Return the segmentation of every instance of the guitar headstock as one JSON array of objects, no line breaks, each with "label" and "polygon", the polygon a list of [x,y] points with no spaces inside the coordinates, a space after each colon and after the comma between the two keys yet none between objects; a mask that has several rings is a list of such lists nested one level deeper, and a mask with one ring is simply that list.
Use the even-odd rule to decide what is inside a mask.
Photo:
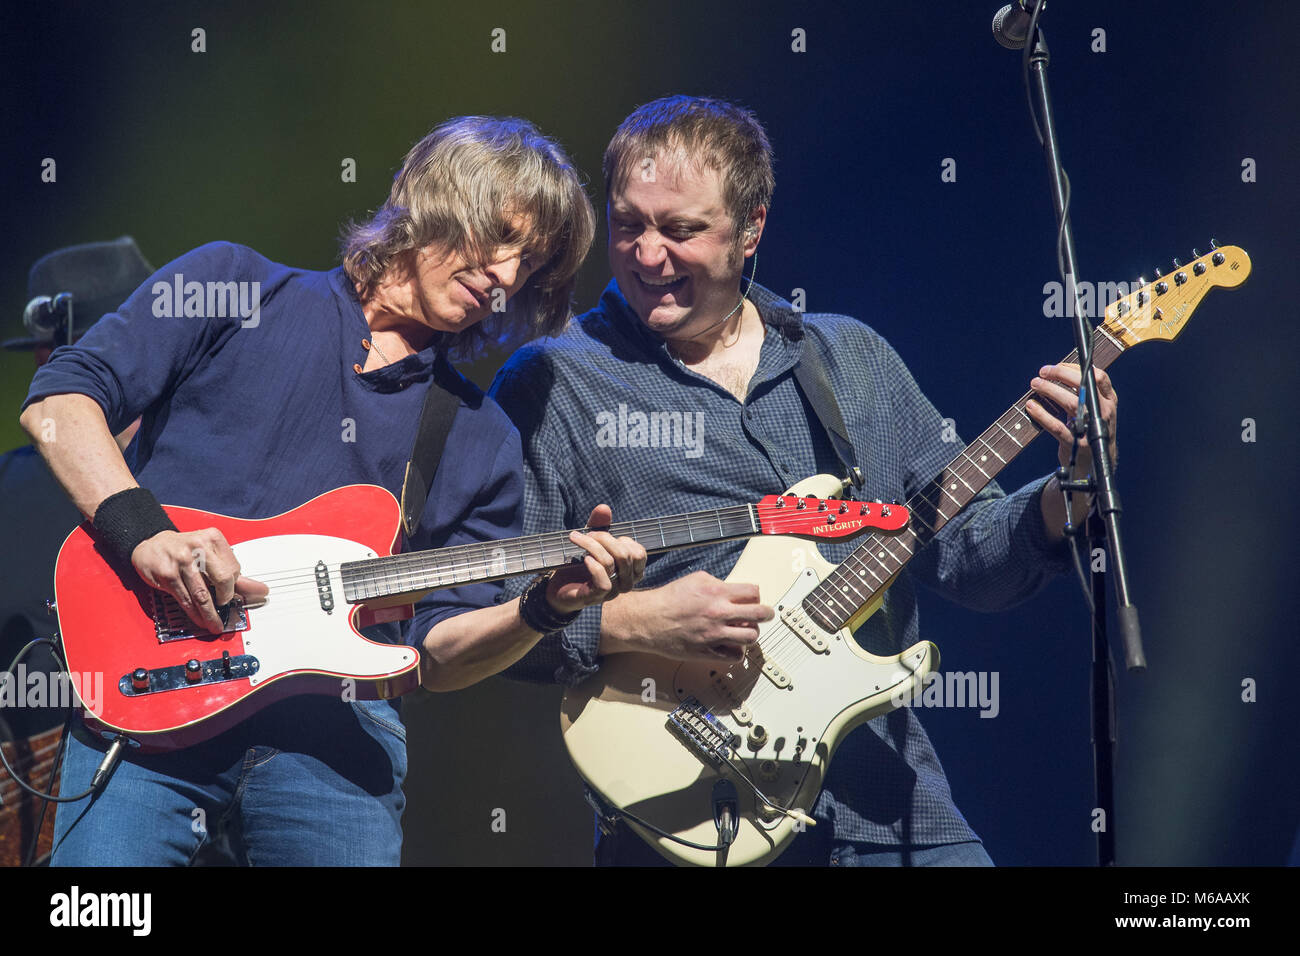
[{"label": "guitar headstock", "polygon": [[766,496],[756,506],[761,532],[766,535],[787,535],[815,539],[848,539],[869,531],[895,535],[906,528],[910,518],[910,511],[903,505],[787,494]]},{"label": "guitar headstock", "polygon": [[1161,274],[1157,269],[1155,281],[1148,282],[1143,278],[1139,279],[1133,292],[1106,307],[1102,328],[1126,347],[1152,340],[1170,341],[1176,338],[1204,296],[1215,287],[1233,288],[1244,282],[1251,272],[1251,261],[1245,251],[1235,246],[1217,247],[1211,239],[1212,251],[1201,256],[1193,249],[1194,259],[1183,266],[1175,258],[1172,272]]}]

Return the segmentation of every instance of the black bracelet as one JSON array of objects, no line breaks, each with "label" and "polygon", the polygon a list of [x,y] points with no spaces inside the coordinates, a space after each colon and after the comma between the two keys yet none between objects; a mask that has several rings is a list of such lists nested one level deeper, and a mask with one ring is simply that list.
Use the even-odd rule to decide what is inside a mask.
[{"label": "black bracelet", "polygon": [[124,490],[108,497],[98,507],[91,522],[99,539],[111,553],[129,565],[132,553],[140,543],[163,531],[176,531],[177,529],[152,493],[148,489],[137,487]]},{"label": "black bracelet", "polygon": [[549,604],[546,594],[551,574],[536,577],[527,587],[520,598],[519,612],[524,624],[531,629],[543,634],[550,634],[562,630],[579,616],[580,610],[565,614],[557,611]]}]

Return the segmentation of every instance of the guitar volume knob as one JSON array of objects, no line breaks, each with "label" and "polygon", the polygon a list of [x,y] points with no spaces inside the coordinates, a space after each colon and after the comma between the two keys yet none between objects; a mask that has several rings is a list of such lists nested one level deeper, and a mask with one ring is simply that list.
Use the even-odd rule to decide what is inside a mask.
[{"label": "guitar volume knob", "polygon": [[190,659],[185,666],[185,679],[190,683],[197,683],[202,677],[202,668],[200,662],[196,659]]},{"label": "guitar volume knob", "polygon": [[150,678],[149,671],[142,667],[134,670],[131,675],[132,688],[138,691],[143,691],[148,689],[150,684]]}]

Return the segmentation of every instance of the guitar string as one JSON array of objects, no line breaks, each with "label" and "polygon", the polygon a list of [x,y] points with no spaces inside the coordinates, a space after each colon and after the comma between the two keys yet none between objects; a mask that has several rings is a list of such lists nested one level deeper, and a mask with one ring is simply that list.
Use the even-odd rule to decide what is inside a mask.
[{"label": "guitar string", "polygon": [[[960,513],[996,476],[1009,461],[1000,451],[1013,448],[1012,459],[1042,431],[1023,407],[1036,394],[1031,390],[1023,395],[971,444],[962,449],[943,471],[908,502],[913,519],[921,524],[933,536],[945,524]],[[869,551],[864,544],[839,563],[804,599],[822,603],[827,613],[835,606],[846,621],[875,597],[892,572],[882,580],[863,558]],[[799,648],[807,646],[789,626],[776,628],[776,640],[766,645],[760,640],[764,658],[785,670],[799,660]],[[1094,338],[1094,348],[1101,352],[1110,347],[1115,353],[1094,358],[1094,363],[1106,367],[1124,350],[1100,328]],[[859,590],[860,583],[851,574],[850,562],[855,560],[877,579],[876,587],[864,582],[868,589],[865,595]],[[1022,418],[1030,425],[1031,433],[1024,442],[1019,441],[1008,427],[1007,417]],[[981,447],[992,452],[999,462],[989,472],[976,463],[973,456]],[[933,509],[944,520],[937,526],[932,526],[920,516],[920,509],[913,504],[918,499]],[[901,566],[912,556],[912,549],[904,544],[909,556],[900,560],[893,552],[896,543],[907,537],[905,533],[893,538],[883,538],[890,550],[890,557]],[[964,503],[943,484],[951,478],[956,478],[971,494]],[[845,599],[835,595],[832,589],[836,584],[842,592],[851,591],[857,600],[845,615],[841,604]],[[952,500],[953,515],[945,515],[942,506],[946,497]],[[1062,361],[1067,364],[1078,356],[1075,349]],[[769,682],[772,690],[778,693],[782,690]],[[980,461],[988,460],[985,452]]]},{"label": "guitar string", "polygon": [[[996,477],[1000,470],[1042,431],[1021,407],[1034,393],[1029,392],[1006,412],[975,441],[958,453],[941,474],[929,483],[908,502],[913,519],[933,535],[939,530],[924,519],[914,503],[919,499],[937,512],[945,524],[954,517]],[[904,565],[914,553],[907,539],[920,540],[913,527],[895,537],[873,536],[879,540],[861,546],[834,568],[803,600],[820,599],[826,613],[844,600],[833,592],[819,595],[819,591],[837,583],[841,591],[852,591],[857,601],[846,613],[839,614],[846,620],[876,597],[885,581]],[[777,640],[760,645],[765,660],[770,660],[789,676],[801,670],[800,663],[816,659],[818,655],[808,647],[791,627],[784,623],[775,629]],[[787,692],[762,675],[756,688],[744,701],[751,706],[760,706],[773,694]],[[858,590],[859,582],[846,572],[855,559],[877,579],[877,586],[868,585],[867,595]],[[1029,423],[1032,432],[1024,442],[1019,441],[1003,421],[1010,415],[1019,415]],[[898,567],[891,571],[885,566],[886,577],[882,580],[862,557],[873,559],[884,567],[884,559],[869,552],[877,547],[885,551]],[[973,455],[981,445],[996,456],[1000,463],[989,472],[975,462]],[[954,477],[971,493],[964,504],[944,482]],[[952,499],[953,516],[945,515],[940,505],[945,496]],[[1011,459],[1005,458],[1000,450],[1011,451]],[[901,558],[896,552],[900,547],[908,554]],[[931,494],[938,496],[938,502],[930,500]]]},{"label": "guitar string", "polygon": [[[1036,396],[1032,390],[1021,397],[972,443],[961,450],[941,473],[907,502],[912,518],[933,536],[949,521],[956,517],[1042,430],[1026,412],[1025,403]],[[801,602],[821,602],[823,614],[834,620],[830,612],[834,609],[845,622],[877,596],[884,582],[864,558],[875,558],[883,567],[884,559],[871,553],[865,543],[837,565]],[[816,655],[789,625],[782,623],[775,631],[776,640],[760,644],[764,659],[771,661],[789,676],[800,669],[802,661],[815,659]],[[920,539],[914,528],[896,537],[880,538],[879,547],[901,568],[914,553],[906,539],[910,533],[914,541]],[[1108,335],[1102,326],[1094,335],[1094,348],[1103,355],[1094,355],[1094,364],[1105,369],[1126,349]],[[772,694],[786,692],[770,680],[758,686],[746,700],[756,706]],[[877,586],[866,582],[867,594],[862,594],[849,566],[855,560],[864,567],[857,570],[860,579],[866,570],[877,579]],[[1030,432],[1022,443],[1008,427],[1007,417],[1023,418],[1030,427]],[[921,516],[921,509],[914,504],[918,499],[934,510],[942,520],[933,526]],[[987,462],[987,452],[992,452],[999,462],[988,472],[975,461],[974,454],[982,448],[980,462]],[[964,503],[957,497],[955,483],[944,487],[954,477],[971,495]],[[840,592],[852,592],[857,602],[846,610],[842,604],[846,599],[834,593],[837,586]],[[953,515],[945,514],[942,507],[945,497],[951,499]],[[909,553],[902,559],[894,552],[900,546]],[[1063,361],[1067,363],[1077,359],[1076,349]],[[811,658],[800,653],[801,646],[813,653]],[[885,582],[893,574],[886,566]],[[1003,450],[1011,452],[1011,458],[1003,457]]]},{"label": "guitar string", "polygon": [[[366,573],[369,583],[388,584],[417,576],[442,578],[451,575],[466,574],[478,576],[502,567],[503,555],[491,553],[505,551],[506,562],[540,560],[549,563],[554,553],[562,557],[573,544],[561,538],[562,532],[546,534],[544,541],[531,541],[525,544],[488,542],[361,560],[390,563],[403,558],[410,567],[392,567],[388,570]],[[767,532],[754,533],[748,512],[750,505],[721,510],[741,513],[721,514],[721,520],[733,525],[701,537],[700,542],[706,544],[730,538],[767,536]],[[260,572],[253,568],[241,570],[241,576],[251,577],[269,585],[282,586],[298,582],[315,586],[315,568],[303,567]],[[815,515],[835,516],[836,512],[809,509],[787,515],[759,516],[762,523],[778,534],[788,534],[807,529]],[[698,520],[665,520],[656,522],[662,530],[649,536],[665,537],[698,527]],[[325,565],[328,570],[336,571],[349,562]],[[836,535],[825,535],[813,540],[833,539]],[[475,556],[474,560],[456,560],[462,556]],[[838,504],[841,499],[818,499]],[[671,550],[678,545],[670,545],[656,550]],[[707,525],[719,524],[718,520],[710,518]],[[441,567],[431,567],[435,562]]]},{"label": "guitar string", "polygon": [[[1012,459],[1041,431],[1021,407],[1035,393],[1029,392],[1009,409],[975,441],[961,450],[943,471],[912,498],[908,504],[912,517],[932,535],[938,530],[927,522],[912,503],[920,499],[936,511],[946,522],[955,516],[989,484],[1009,461],[1000,452],[1015,447]],[[857,600],[849,617],[876,597],[884,583],[911,558],[914,552],[907,541],[909,534],[917,541],[916,531],[911,528],[895,537],[882,537],[872,532],[877,541],[862,545],[840,563],[803,599],[818,598],[818,591],[844,571],[855,558],[878,582],[864,594],[858,590],[859,583],[851,575],[842,578],[849,584],[839,583],[840,590],[851,590]],[[781,623],[765,643],[760,637],[759,645],[765,661],[770,661],[786,673],[794,684],[793,674],[803,670],[801,664],[819,657],[788,624]],[[773,695],[787,692],[775,684],[760,671],[755,688],[743,702],[753,707],[760,706]],[[1003,422],[1010,415],[1019,415],[1030,423],[1033,433],[1026,442],[1019,442]],[[990,473],[974,461],[973,454],[981,444],[993,453],[1000,463]],[[886,567],[884,580],[870,567],[870,559],[885,565],[884,559],[869,552],[883,549],[898,567],[891,571]],[[943,482],[954,476],[971,493],[966,502],[961,502]],[[954,514],[947,517],[940,506],[945,496],[953,500]],[[842,598],[822,595],[820,600],[826,605],[839,604]],[[900,547],[908,553],[901,558],[896,552]],[[931,500],[930,495],[935,495],[939,501]],[[999,428],[1006,436],[996,434]]]},{"label": "guitar string", "polygon": [[[545,559],[547,552],[574,547],[565,536],[570,532],[550,532],[495,542],[481,542],[424,551],[382,556],[358,560],[394,565],[403,560],[415,567],[436,559],[445,564],[455,564],[459,557],[476,555],[485,550],[520,552],[520,557]],[[642,519],[614,524],[613,530],[620,534],[631,529],[630,525],[651,523],[662,527],[662,534],[688,530],[702,522],[710,524],[750,517],[752,505],[740,505],[658,519]],[[276,581],[276,575],[294,575],[304,579],[315,573],[313,568],[302,567],[265,572],[268,578]],[[488,560],[462,562],[465,567],[480,570],[500,564],[500,558],[490,554]],[[391,578],[408,572],[401,568],[380,573]],[[338,570],[341,564],[332,564],[329,568]],[[354,560],[341,563],[359,563]]]},{"label": "guitar string", "polygon": [[[1031,390],[995,421],[978,439],[962,449],[943,471],[907,503],[914,519],[933,537],[949,521],[954,519],[1042,430],[1023,407],[1036,395]],[[865,543],[837,565],[802,601],[821,602],[823,614],[834,620],[830,612],[835,608],[845,623],[879,594],[883,584],[915,554],[907,540],[909,533],[915,542],[920,538],[914,528],[901,535],[879,539],[879,546],[899,566],[892,571],[886,566],[883,581],[865,558],[874,558],[882,566],[886,565],[880,552],[873,556]],[[788,674],[800,670],[799,664],[817,657],[801,654],[801,647],[811,651],[791,626],[783,622],[774,629],[776,640],[758,641],[764,657]],[[1127,348],[1110,336],[1102,326],[1094,334],[1094,348],[1103,355],[1094,357],[1094,364],[1105,369]],[[755,690],[742,701],[756,705],[776,693],[786,692],[770,680],[764,683],[762,675]],[[926,521],[914,503],[919,499],[935,511],[941,520],[932,525]],[[1008,427],[1017,417],[1025,420],[1015,424],[1015,429],[1028,422],[1030,431],[1023,442]],[[955,482],[945,487],[954,477],[971,493],[964,503],[957,497]],[[980,462],[987,463],[987,452],[992,452],[999,462],[986,471],[973,457],[980,451]],[[857,602],[846,610],[836,590],[853,593]],[[952,515],[943,513],[944,497],[951,499]],[[858,580],[853,577],[850,561],[858,562]],[[868,572],[878,581],[874,586],[862,579]],[[1077,359],[1077,349],[1063,360],[1066,364]],[[895,550],[900,547],[908,553],[901,558]],[[860,583],[868,587],[865,596],[858,588]],[[1010,452],[1011,458],[1003,457],[1002,451]]]},{"label": "guitar string", "polygon": [[[910,528],[898,536],[882,538],[873,535],[873,541],[861,546],[841,562],[800,602],[807,614],[806,602],[820,600],[825,611],[845,600],[834,591],[851,591],[855,598],[848,618],[876,597],[884,585],[915,553],[910,543],[919,540],[915,528]],[[980,439],[963,449],[947,468],[909,501],[909,507],[915,520],[932,535],[937,531],[920,514],[914,503],[919,499],[927,503],[942,515],[942,509],[927,497],[936,492],[941,502],[946,495],[955,506],[954,517],[965,505],[943,484],[946,476],[956,476],[971,494],[967,504],[994,478],[1000,469],[996,467],[991,474],[975,463],[971,452],[984,439]],[[790,675],[800,670],[799,664],[818,656],[790,626],[783,624],[776,630],[776,640],[762,644],[763,656]],[[754,693],[755,704],[783,690],[770,682]],[[972,485],[962,473],[979,472],[979,477],[970,476],[978,487]],[[850,565],[854,561],[861,566],[855,580]],[[876,579],[875,585],[862,580],[866,572]],[[1018,451],[1025,446],[1007,433]],[[887,554],[895,566],[888,566],[882,554]],[[1007,461],[994,449],[994,453],[1005,466]],[[884,577],[876,572],[873,563],[883,569]],[[831,589],[829,596],[818,594],[824,589]],[[868,588],[865,594],[858,588],[863,585]],[[907,553],[901,557],[897,552],[900,548]],[[1002,418],[1018,409],[1014,406]],[[812,657],[802,653],[806,649]]]}]

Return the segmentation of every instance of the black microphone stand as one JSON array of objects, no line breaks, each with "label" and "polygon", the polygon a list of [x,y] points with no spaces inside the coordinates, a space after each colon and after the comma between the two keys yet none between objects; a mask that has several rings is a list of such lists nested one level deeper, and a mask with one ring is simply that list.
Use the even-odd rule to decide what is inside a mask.
[{"label": "black microphone stand", "polygon": [[[1114,483],[1107,425],[1100,412],[1092,370],[1092,340],[1093,330],[1078,301],[1076,281],[1080,275],[1068,213],[1069,186],[1061,164],[1046,74],[1050,56],[1037,20],[1046,4],[1038,3],[1030,20],[1027,82],[1031,86],[1030,102],[1042,119],[1042,137],[1058,225],[1058,257],[1069,294],[1074,298],[1074,333],[1082,376],[1079,405],[1071,424],[1077,441],[1086,434],[1093,460],[1093,475],[1076,482],[1065,468],[1058,470],[1058,481],[1065,492],[1095,493],[1094,506],[1086,525],[1089,558],[1099,546],[1108,550],[1108,572],[1115,584],[1120,630],[1129,671],[1146,669],[1136,605],[1131,600],[1119,522],[1121,507]],[[1104,570],[1097,570],[1097,562],[1092,560],[1092,734],[1094,753],[1096,807],[1103,815],[1093,823],[1097,834],[1098,866],[1115,866],[1114,759],[1115,729],[1114,684],[1110,649],[1106,629]],[[1077,536],[1078,530],[1071,525],[1067,509],[1067,534]]]}]

